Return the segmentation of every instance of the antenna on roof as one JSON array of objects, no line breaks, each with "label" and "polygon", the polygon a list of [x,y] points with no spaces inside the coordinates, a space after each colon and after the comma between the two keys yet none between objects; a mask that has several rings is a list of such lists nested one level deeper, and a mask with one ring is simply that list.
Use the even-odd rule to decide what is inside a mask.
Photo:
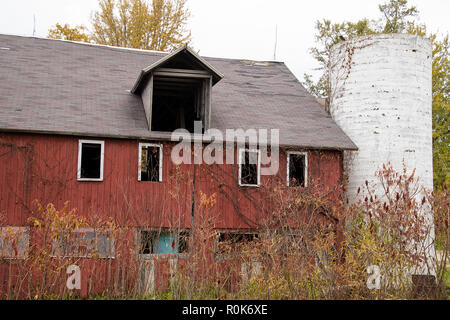
[{"label": "antenna on roof", "polygon": [[33,36],[34,38],[36,29],[35,26],[36,28],[35,14],[33,14]]},{"label": "antenna on roof", "polygon": [[276,24],[275,38],[275,42],[274,51],[273,59],[275,62],[276,58],[277,42],[277,26]]}]

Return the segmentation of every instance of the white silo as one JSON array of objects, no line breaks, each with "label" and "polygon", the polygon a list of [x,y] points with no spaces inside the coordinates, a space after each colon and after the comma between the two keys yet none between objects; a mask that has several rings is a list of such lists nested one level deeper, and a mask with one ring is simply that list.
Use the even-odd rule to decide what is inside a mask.
[{"label": "white silo", "polygon": [[[395,170],[402,172],[404,163],[409,173],[414,169],[421,185],[431,191],[433,187],[432,139],[432,46],[429,40],[418,36],[403,34],[383,34],[360,37],[340,43],[332,48],[330,60],[330,114],[336,122],[358,147],[358,151],[344,153],[344,166],[348,175],[347,195],[351,202],[358,198],[357,189],[367,181],[376,183],[375,171],[380,168],[381,164],[390,162]],[[425,214],[430,218],[430,227],[432,223],[432,213],[429,209]],[[430,239],[434,239],[434,230],[430,235]]]}]

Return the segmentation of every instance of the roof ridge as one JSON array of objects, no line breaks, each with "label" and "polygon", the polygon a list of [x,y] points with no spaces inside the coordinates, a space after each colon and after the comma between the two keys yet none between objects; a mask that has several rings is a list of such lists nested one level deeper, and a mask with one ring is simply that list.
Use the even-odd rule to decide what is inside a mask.
[{"label": "roof ridge", "polygon": [[147,53],[151,53],[168,54],[169,52],[153,50],[123,47],[108,45],[94,43],[78,41],[62,39],[55,39],[46,37],[38,36],[20,35],[14,34],[0,33],[0,35],[11,36],[15,37],[32,38],[42,40],[56,41],[76,44],[90,46],[98,47],[102,47],[112,49],[116,49],[123,50],[140,52]]},{"label": "roof ridge", "polygon": [[[56,39],[39,36],[21,35],[4,33],[0,33],[0,36],[7,36],[27,38],[43,40],[56,41],[81,45],[110,49],[115,50],[119,50],[130,51],[138,53],[155,53],[165,55],[172,53],[170,52],[154,50],[142,49],[123,47],[93,43],[90,43],[79,41],[60,39]],[[258,63],[269,63],[284,64],[284,61],[264,60],[258,60],[246,58],[228,58],[220,57],[204,56],[200,54],[201,57],[207,59],[211,59],[223,61],[246,61]]]}]

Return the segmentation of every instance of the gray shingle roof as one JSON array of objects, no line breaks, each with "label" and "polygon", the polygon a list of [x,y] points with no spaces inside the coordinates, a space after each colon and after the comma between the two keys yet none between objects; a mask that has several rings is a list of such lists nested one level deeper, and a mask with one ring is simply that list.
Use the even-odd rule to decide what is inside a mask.
[{"label": "gray shingle roof", "polygon": [[[129,92],[142,69],[152,64],[167,54],[159,52],[127,49],[55,40],[7,35],[0,35],[0,130],[24,131],[110,137],[147,138],[163,138],[171,135],[148,131],[144,111],[140,97]],[[280,145],[335,149],[356,149],[355,145],[336,124],[317,102],[303,87],[282,62],[258,63],[235,59],[203,58],[224,75],[223,79],[213,87],[212,96],[211,127],[219,129],[275,128],[280,130]]]}]

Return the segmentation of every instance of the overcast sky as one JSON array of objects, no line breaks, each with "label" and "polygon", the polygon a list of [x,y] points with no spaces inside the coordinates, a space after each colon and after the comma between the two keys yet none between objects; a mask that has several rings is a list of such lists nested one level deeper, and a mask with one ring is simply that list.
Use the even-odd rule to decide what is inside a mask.
[{"label": "overcast sky", "polygon": [[[285,62],[292,72],[302,81],[304,72],[311,73],[317,65],[307,50],[314,45],[314,25],[316,20],[326,18],[336,22],[347,20],[354,21],[365,17],[372,19],[380,17],[377,5],[387,0],[261,0],[187,0],[191,15],[189,26],[192,32],[192,46],[204,56],[261,60],[273,60],[274,54],[276,25],[278,30],[276,60]],[[46,37],[49,29],[57,22],[89,26],[91,12],[97,9],[97,0],[0,0],[0,33],[32,36],[33,32],[33,14],[36,19],[36,36]],[[425,23],[431,31],[446,33],[450,30],[450,0],[409,0],[409,3],[415,5],[420,11],[420,22]]]}]

